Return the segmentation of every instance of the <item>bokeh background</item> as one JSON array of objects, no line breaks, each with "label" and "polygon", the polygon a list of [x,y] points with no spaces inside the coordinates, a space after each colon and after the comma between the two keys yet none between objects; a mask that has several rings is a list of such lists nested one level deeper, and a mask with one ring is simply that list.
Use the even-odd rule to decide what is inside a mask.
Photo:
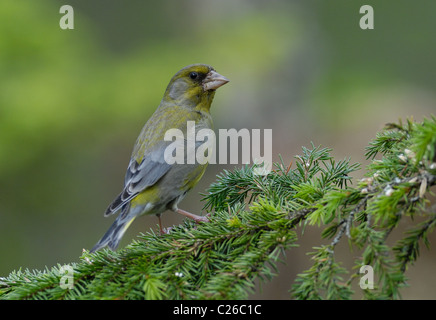
[{"label": "bokeh background", "polygon": [[[120,191],[133,144],[143,125],[158,105],[171,76],[183,66],[198,62],[210,64],[232,81],[217,92],[212,111],[216,128],[249,128],[272,129],[274,162],[279,154],[288,161],[311,143],[334,148],[333,155],[339,159],[348,157],[365,165],[364,148],[385,123],[412,117],[418,121],[436,112],[436,37],[436,1],[386,0],[382,1],[312,0],[297,1],[223,0],[150,0],[63,0],[1,0],[0,5],[0,277],[20,268],[38,269],[78,261],[83,248],[90,249],[112,223],[112,218],[102,218],[106,207]],[[251,298],[286,299],[295,275],[311,265],[306,252],[323,241],[319,237],[319,230],[306,231],[300,240],[301,247],[288,251],[278,277],[262,286]],[[420,260],[408,272],[411,287],[403,290],[403,297],[413,299],[436,299],[436,261],[433,235],[431,250],[422,249]],[[201,182],[183,202],[182,208],[198,213],[202,210],[201,195],[223,169],[235,167],[216,164],[209,167]],[[122,246],[128,244],[138,233],[157,228],[157,218],[148,216],[135,221],[123,239]],[[373,5],[375,13],[375,30],[361,30],[359,8],[365,4]],[[60,8],[64,3],[74,7],[75,30],[62,30],[59,26]],[[346,247],[337,256],[349,267],[357,254]],[[163,218],[165,226],[181,223],[182,217],[168,212]],[[355,180],[363,174],[362,170],[355,175]]]}]

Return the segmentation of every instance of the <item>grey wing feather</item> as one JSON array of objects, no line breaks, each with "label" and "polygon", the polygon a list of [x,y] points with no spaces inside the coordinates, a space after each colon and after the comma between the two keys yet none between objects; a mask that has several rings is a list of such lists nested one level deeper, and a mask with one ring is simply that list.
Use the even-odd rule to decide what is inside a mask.
[{"label": "grey wing feather", "polygon": [[[141,163],[138,164],[134,159],[131,160],[128,167],[125,178],[125,186],[123,190],[111,204],[107,209],[104,216],[110,215],[116,212],[138,194],[147,188],[153,185],[167,173],[172,166],[164,161],[163,151],[156,151],[145,156]],[[158,157],[156,153],[162,153],[162,157]]]}]

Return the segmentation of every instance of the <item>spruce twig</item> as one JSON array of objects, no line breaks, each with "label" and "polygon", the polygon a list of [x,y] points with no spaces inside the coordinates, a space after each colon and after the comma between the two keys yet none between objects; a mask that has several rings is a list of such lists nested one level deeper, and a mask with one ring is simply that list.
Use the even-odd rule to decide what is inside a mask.
[{"label": "spruce twig", "polygon": [[[79,262],[71,263],[72,274],[64,274],[60,265],[42,271],[25,269],[11,272],[7,277],[0,278],[0,299],[245,299],[255,290],[254,284],[257,279],[268,281],[277,273],[277,265],[285,254],[292,254],[292,248],[298,245],[297,229],[308,224],[322,228],[322,237],[331,239],[329,244],[321,244],[312,251],[313,266],[299,274],[291,289],[292,297],[299,299],[351,299],[354,295],[351,285],[359,275],[356,271],[345,282],[342,277],[350,272],[335,258],[335,249],[346,234],[350,247],[357,247],[362,253],[354,265],[358,271],[362,265],[372,266],[376,277],[374,290],[364,289],[364,296],[369,299],[400,299],[400,288],[406,285],[405,271],[419,257],[420,241],[429,247],[428,235],[436,226],[436,213],[427,196],[436,182],[436,118],[432,117],[420,123],[410,121],[389,126],[377,135],[367,148],[367,156],[372,162],[367,166],[365,178],[351,186],[352,173],[359,168],[359,164],[351,164],[349,158],[337,162],[331,155],[331,149],[318,147],[304,148],[302,154],[295,157],[295,161],[277,163],[274,170],[264,176],[254,175],[255,166],[247,166],[220,174],[204,195],[205,208],[210,214],[210,223],[196,224],[190,221],[174,227],[168,235],[158,235],[151,231],[144,234],[124,249],[114,252],[106,249],[94,254],[84,250]],[[400,222],[406,220],[412,227],[394,246],[388,246],[387,241]],[[59,286],[64,276],[71,276],[72,288]],[[419,216],[424,222],[415,223],[414,216]]]}]

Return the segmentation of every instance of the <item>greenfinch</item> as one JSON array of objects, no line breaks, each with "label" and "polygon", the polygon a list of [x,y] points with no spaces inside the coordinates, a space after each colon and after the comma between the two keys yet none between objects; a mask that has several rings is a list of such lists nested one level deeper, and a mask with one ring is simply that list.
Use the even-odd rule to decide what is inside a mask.
[{"label": "greenfinch", "polygon": [[198,183],[205,171],[207,163],[190,162],[178,163],[167,163],[164,150],[172,143],[165,138],[166,132],[171,129],[177,129],[186,136],[188,128],[188,122],[195,123],[195,130],[212,129],[213,125],[210,109],[216,89],[230,81],[215,71],[211,66],[203,64],[194,64],[186,67],[177,72],[169,82],[160,105],[144,126],[135,144],[124,180],[124,189],[109,206],[104,214],[105,217],[119,212],[118,216],[114,222],[98,243],[90,251],[94,252],[106,246],[113,250],[117,248],[126,230],[138,216],[154,214],[158,216],[161,232],[163,231],[160,219],[160,214],[167,210],[182,214],[197,221],[208,221],[206,217],[193,214],[178,208],[179,203],[189,191]]}]

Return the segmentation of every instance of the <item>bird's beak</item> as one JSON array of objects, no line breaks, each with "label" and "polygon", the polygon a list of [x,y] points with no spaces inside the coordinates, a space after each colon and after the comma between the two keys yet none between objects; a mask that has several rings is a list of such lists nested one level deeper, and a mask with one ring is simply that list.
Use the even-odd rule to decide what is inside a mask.
[{"label": "bird's beak", "polygon": [[208,73],[206,77],[203,81],[203,87],[204,91],[213,90],[214,90],[229,82],[229,79],[228,79],[220,74],[213,70]]}]

